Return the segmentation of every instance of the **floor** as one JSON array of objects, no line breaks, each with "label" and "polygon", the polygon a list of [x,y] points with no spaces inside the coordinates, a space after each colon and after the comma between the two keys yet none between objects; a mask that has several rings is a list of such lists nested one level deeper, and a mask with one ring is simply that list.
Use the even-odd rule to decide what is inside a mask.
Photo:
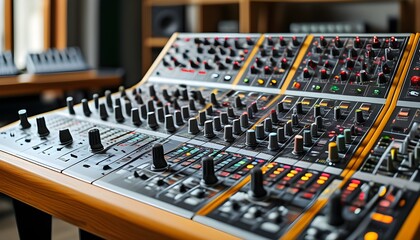
[{"label": "floor", "polygon": [[[0,195],[0,240],[19,240],[12,204],[11,199],[3,195]],[[68,223],[58,219],[53,218],[52,235],[52,240],[78,240],[79,238],[78,233],[78,229],[74,226]]]}]

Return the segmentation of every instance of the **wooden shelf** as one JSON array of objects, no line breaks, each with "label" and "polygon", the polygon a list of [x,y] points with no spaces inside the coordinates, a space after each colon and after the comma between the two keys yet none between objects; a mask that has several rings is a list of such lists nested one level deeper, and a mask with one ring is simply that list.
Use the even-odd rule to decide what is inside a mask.
[{"label": "wooden shelf", "polygon": [[[420,12],[420,1],[416,0],[386,0],[384,1],[374,0],[285,0],[144,0],[142,3],[142,42],[143,46],[142,51],[142,72],[145,73],[151,65],[153,59],[152,48],[160,48],[164,46],[168,38],[156,38],[152,37],[151,25],[152,19],[152,7],[157,6],[192,5],[198,8],[198,16],[196,20],[198,28],[193,31],[200,32],[216,32],[216,29],[209,28],[209,21],[212,27],[217,20],[212,18],[215,12],[215,7],[232,4],[237,8],[239,13],[237,17],[239,24],[239,31],[243,33],[252,32],[258,32],[260,33],[267,32],[270,20],[267,12],[270,8],[270,4],[277,3],[290,4],[313,3],[375,3],[379,4],[385,2],[396,2],[400,4],[400,32],[420,32],[420,14],[415,14]],[[283,20],[280,16],[276,21],[281,24]],[[279,16],[283,15],[280,12]]]},{"label": "wooden shelf", "polygon": [[0,97],[33,94],[38,94],[43,91],[48,90],[66,90],[89,89],[96,89],[104,87],[114,87],[119,86],[122,82],[122,71],[100,71],[90,70],[90,71],[48,74],[23,74],[11,77],[0,77]]}]

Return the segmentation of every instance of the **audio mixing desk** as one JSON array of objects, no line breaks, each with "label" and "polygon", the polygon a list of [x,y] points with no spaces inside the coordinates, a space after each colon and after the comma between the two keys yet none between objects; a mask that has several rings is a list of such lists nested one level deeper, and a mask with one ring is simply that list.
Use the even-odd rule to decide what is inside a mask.
[{"label": "audio mixing desk", "polygon": [[419,34],[336,34],[330,35],[300,34],[195,34],[175,33],[142,80],[130,89],[121,88],[115,93],[107,91],[76,103],[72,97],[67,98],[67,107],[29,118],[25,109],[18,111],[20,120],[1,129],[0,136],[0,178],[0,191],[105,238],[120,239],[159,238],[212,239],[395,239],[419,238],[420,184],[420,89]]}]

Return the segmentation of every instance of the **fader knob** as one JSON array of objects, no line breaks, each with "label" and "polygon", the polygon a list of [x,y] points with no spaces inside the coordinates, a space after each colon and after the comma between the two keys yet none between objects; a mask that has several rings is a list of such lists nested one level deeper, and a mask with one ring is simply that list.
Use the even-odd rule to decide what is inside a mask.
[{"label": "fader knob", "polygon": [[377,80],[377,84],[386,84],[388,81],[388,79],[383,72],[380,72],[378,75]]},{"label": "fader knob", "polygon": [[224,125],[228,125],[229,123],[228,115],[227,112],[220,112],[219,116],[221,121],[221,124]]},{"label": "fader knob", "polygon": [[89,142],[90,148],[91,151],[95,153],[95,152],[99,152],[103,150],[104,150],[104,148],[101,142],[100,134],[99,129],[94,128],[94,129],[89,130],[88,135]]},{"label": "fader knob", "polygon": [[107,90],[105,91],[106,103],[109,108],[113,108],[113,103],[112,99],[111,92],[110,90]]},{"label": "fader knob", "polygon": [[59,130],[59,140],[61,145],[68,145],[72,143],[73,141],[73,139],[69,129],[62,129],[64,130]]},{"label": "fader knob", "polygon": [[312,146],[313,142],[312,140],[311,131],[309,130],[304,130],[303,134],[303,138],[304,146],[308,147]]},{"label": "fader knob", "polygon": [[131,115],[132,123],[136,126],[140,126],[142,123],[142,121],[141,121],[138,108],[132,108],[131,111]]},{"label": "fader knob", "polygon": [[318,128],[318,129],[322,129],[323,127],[323,118],[320,116],[319,116],[315,118],[315,122]]},{"label": "fader knob", "polygon": [[212,138],[216,136],[215,135],[213,129],[213,121],[211,120],[207,120],[209,121],[205,121],[204,126],[204,137],[208,138]]},{"label": "fader knob", "polygon": [[246,135],[246,146],[251,147],[255,147],[257,146],[257,142],[255,132],[254,130],[247,130]]},{"label": "fader knob", "polygon": [[115,106],[114,108],[115,120],[120,123],[123,122],[124,122],[124,117],[122,113],[122,110],[120,106]]},{"label": "fader knob", "polygon": [[181,109],[182,117],[185,121],[186,120],[190,118],[190,111],[188,106],[182,106]]},{"label": "fader knob", "polygon": [[282,102],[280,102],[278,103],[276,109],[277,107],[277,112],[280,113],[284,111],[284,103]]},{"label": "fader knob", "polygon": [[357,81],[360,83],[364,83],[368,81],[369,81],[368,76],[366,70],[361,70],[357,76],[356,74]]},{"label": "fader knob", "polygon": [[115,101],[115,105],[121,107],[122,106],[121,103],[121,99],[119,98],[118,97]]},{"label": "fader knob", "polygon": [[146,121],[147,117],[147,113],[148,115],[146,104],[145,106],[144,104],[140,106],[140,110],[141,118],[145,119]]},{"label": "fader knob", "polygon": [[248,114],[244,113],[240,116],[240,126],[243,128],[247,128],[249,127],[249,123]]},{"label": "fader knob", "polygon": [[273,129],[272,124],[272,120],[270,118],[266,118],[263,123],[264,125],[264,131],[267,132],[271,132]]},{"label": "fader knob", "polygon": [[18,113],[20,121],[20,125],[22,129],[27,129],[31,127],[31,124],[29,122],[27,117],[27,113],[26,109],[22,109],[18,111]]},{"label": "fader knob", "polygon": [[293,154],[298,155],[302,154],[304,152],[303,141],[303,136],[301,135],[296,135],[294,139],[294,147]]},{"label": "fader knob", "polygon": [[235,99],[235,104],[236,108],[243,108],[245,106],[242,102],[240,96],[236,96]]},{"label": "fader knob", "polygon": [[104,103],[101,103],[99,106],[99,115],[102,120],[106,120],[108,117],[108,115],[106,107]]},{"label": "fader knob", "polygon": [[293,135],[292,121],[290,119],[284,126],[286,135],[290,137],[291,136]]},{"label": "fader knob", "polygon": [[154,171],[163,171],[167,169],[168,168],[168,164],[164,157],[164,149],[162,144],[156,143],[152,148],[152,161],[151,170]]},{"label": "fader knob", "polygon": [[176,129],[174,123],[173,116],[171,115],[166,115],[165,118],[165,127],[166,131],[171,133],[176,131]]},{"label": "fader knob", "polygon": [[232,107],[228,107],[227,110],[228,117],[233,118],[237,117],[236,116],[233,108]]},{"label": "fader knob", "polygon": [[175,124],[178,126],[180,126],[184,125],[184,123],[182,115],[180,110],[175,110],[174,113]]},{"label": "fader knob", "polygon": [[352,142],[351,131],[350,129],[344,129],[344,136],[345,142],[346,144],[350,144]]},{"label": "fader knob", "polygon": [[255,129],[256,133],[256,138],[260,140],[263,140],[265,138],[264,125],[262,124],[258,124]]},{"label": "fader knob", "polygon": [[268,145],[268,149],[273,151],[279,149],[278,139],[277,138],[277,134],[275,133],[270,133],[268,139],[269,137]]},{"label": "fader knob", "polygon": [[319,116],[321,116],[321,109],[319,105],[315,105],[314,108],[314,116],[315,118]]},{"label": "fader knob", "polygon": [[85,116],[89,117],[91,115],[91,111],[89,107],[88,101],[85,99],[83,99],[81,100],[83,112]]},{"label": "fader knob", "polygon": [[147,103],[147,111],[150,112],[154,112],[155,111],[154,102],[153,100],[149,100]]},{"label": "fader knob", "polygon": [[312,123],[310,127],[311,136],[314,138],[318,137],[318,125],[316,123]]},{"label": "fader knob", "polygon": [[263,178],[263,174],[261,169],[257,167],[251,170],[251,188],[248,193],[248,195],[251,199],[256,200],[263,200],[267,195],[268,194],[264,187],[263,182],[264,182]]},{"label": "fader knob", "polygon": [[227,142],[232,142],[234,141],[233,132],[233,126],[231,125],[226,125],[224,128],[224,140]]},{"label": "fader knob", "polygon": [[200,126],[204,126],[204,124],[206,120],[206,112],[204,111],[200,111],[199,114],[198,118],[199,124]]},{"label": "fader knob", "polygon": [[212,157],[205,156],[207,157],[203,157],[202,162],[202,183],[206,185],[213,185],[217,183],[218,181],[218,179],[216,175],[215,176],[214,165],[214,161]]},{"label": "fader knob", "polygon": [[99,107],[99,95],[97,94],[93,94],[93,97],[95,109],[98,109]]},{"label": "fader knob", "polygon": [[292,115],[292,125],[294,126],[298,126],[299,122],[299,119],[297,114],[295,110],[295,108]]},{"label": "fader knob", "polygon": [[188,131],[190,134],[194,134],[194,135],[200,132],[198,125],[197,119],[195,118],[190,118],[188,121]]},{"label": "fader knob", "polygon": [[213,115],[213,105],[211,104],[205,109],[206,115],[211,116]]},{"label": "fader knob", "polygon": [[213,120],[213,127],[215,131],[221,131],[223,129],[221,123],[220,117],[216,116],[218,117],[214,117]]},{"label": "fader knob", "polygon": [[66,100],[69,113],[69,114],[74,115],[75,115],[74,104],[73,98],[71,97],[67,97],[67,99]]},{"label": "fader knob", "polygon": [[357,109],[356,108],[355,115],[356,122],[360,124],[365,122],[364,116],[363,115],[363,111],[361,109]]},{"label": "fader knob", "polygon": [[335,163],[339,162],[339,157],[337,143],[335,142],[330,142],[328,145],[328,158],[331,162]]},{"label": "fader knob", "polygon": [[334,107],[334,119],[338,121],[339,120],[341,119],[341,108],[339,107]]},{"label": "fader knob", "polygon": [[211,93],[210,97],[210,101],[213,106],[215,107],[219,107],[220,105],[216,97],[216,94],[215,93]]},{"label": "fader knob", "polygon": [[284,143],[286,140],[285,133],[285,129],[283,127],[279,127],[277,130],[277,138],[278,142]]},{"label": "fader knob", "polygon": [[279,121],[277,113],[273,108],[270,113],[270,118],[272,123],[277,124],[278,124]]},{"label": "fader knob", "polygon": [[147,115],[147,122],[148,126],[152,129],[156,129],[158,126],[158,122],[157,124],[155,112],[148,112]]},{"label": "fader knob", "polygon": [[345,153],[347,149],[346,150],[345,136],[341,134],[337,136],[337,146],[338,152],[343,153]]},{"label": "fader knob", "polygon": [[37,129],[38,135],[41,137],[45,137],[49,135],[50,133],[46,125],[45,118],[43,117],[38,117],[37,119],[36,117]]},{"label": "fader knob", "polygon": [[344,220],[342,214],[342,209],[343,207],[341,201],[341,191],[337,191],[332,194],[329,204],[327,206],[327,221],[329,225],[334,226],[339,226],[343,224]]},{"label": "fader knob", "polygon": [[189,109],[193,111],[197,110],[195,104],[194,100],[192,99],[190,99],[189,102]]},{"label": "fader knob", "polygon": [[236,119],[232,121],[233,130],[233,134],[238,135],[239,135],[243,132],[242,131],[240,124],[240,120],[238,119]]}]

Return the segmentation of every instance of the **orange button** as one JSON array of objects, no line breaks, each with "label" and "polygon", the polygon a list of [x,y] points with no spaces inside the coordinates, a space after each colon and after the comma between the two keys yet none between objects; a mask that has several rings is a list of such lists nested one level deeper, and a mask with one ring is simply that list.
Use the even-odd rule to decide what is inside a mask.
[{"label": "orange button", "polygon": [[378,238],[378,234],[375,232],[367,232],[364,236],[364,240],[377,240]]},{"label": "orange button", "polygon": [[292,87],[296,89],[300,89],[301,85],[299,82],[294,82]]}]

